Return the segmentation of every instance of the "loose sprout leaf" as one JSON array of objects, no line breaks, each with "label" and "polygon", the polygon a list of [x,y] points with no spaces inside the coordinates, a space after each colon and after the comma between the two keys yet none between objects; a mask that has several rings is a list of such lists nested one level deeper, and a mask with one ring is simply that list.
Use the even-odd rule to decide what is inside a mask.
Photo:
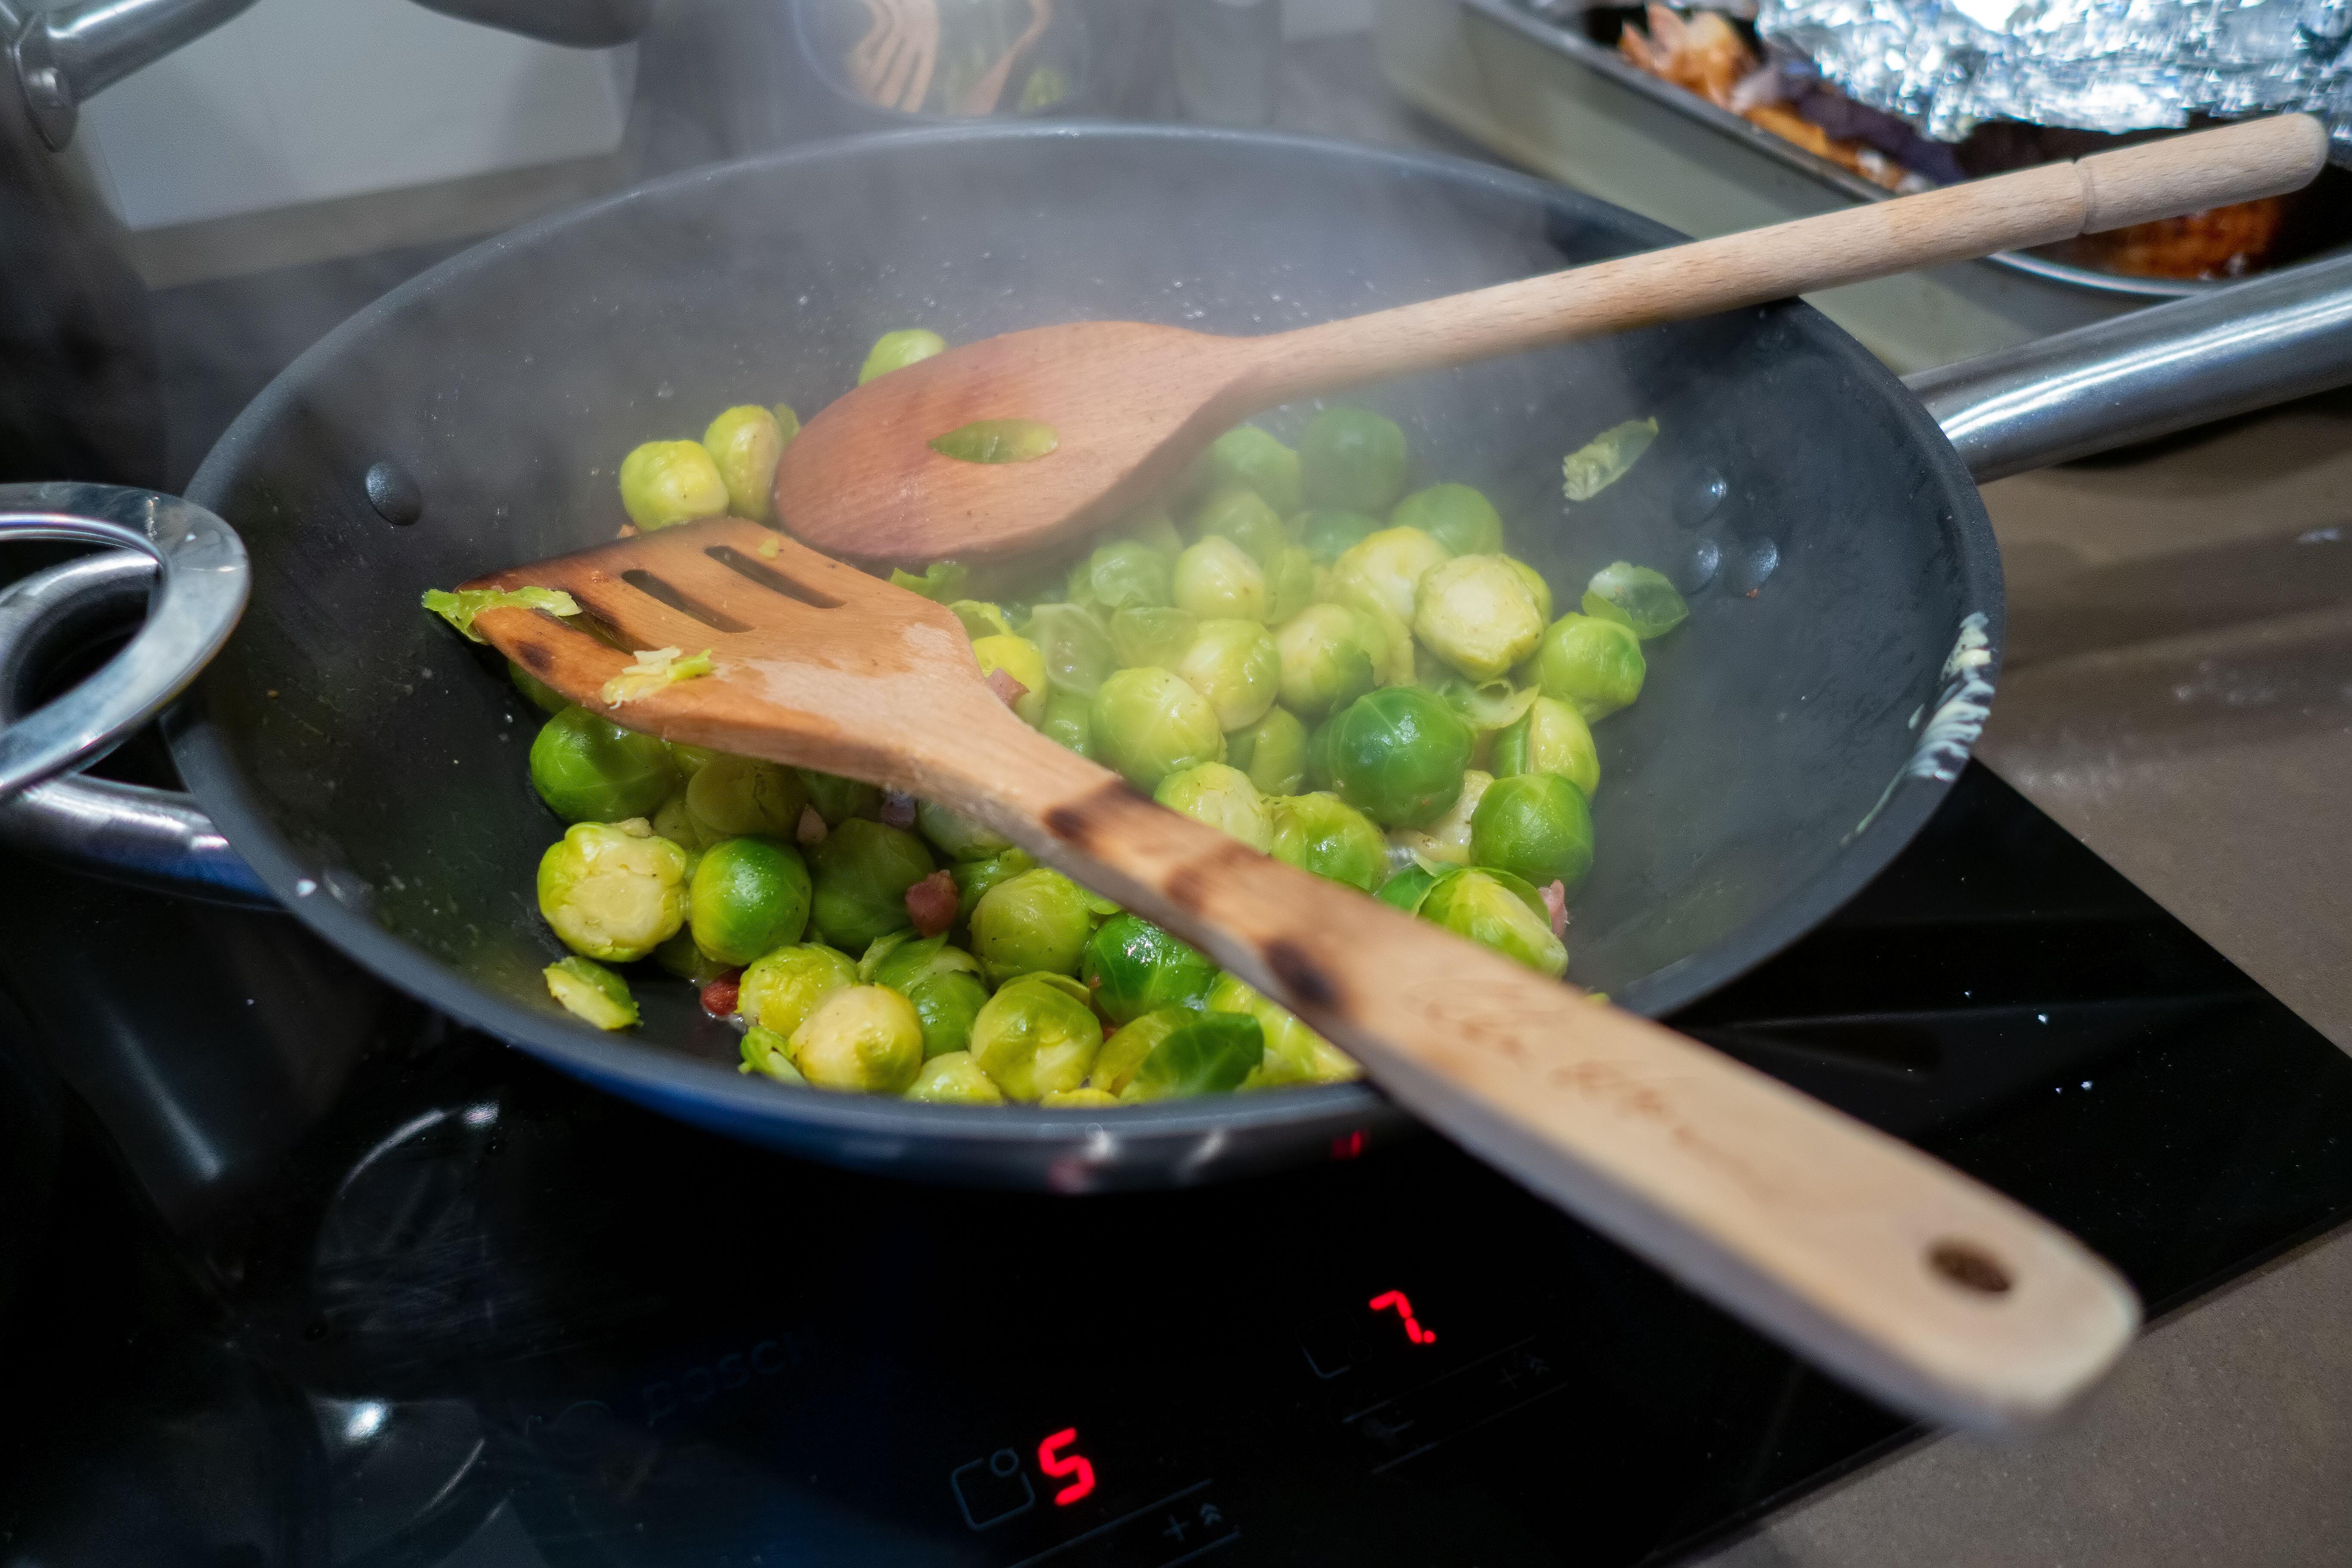
[{"label": "loose sprout leaf", "polygon": [[1058,436],[1052,426],[1032,419],[977,420],[932,439],[927,445],[946,457],[966,462],[998,464],[1033,461],[1049,455],[1058,447]]},{"label": "loose sprout leaf", "polygon": [[970,574],[969,568],[960,563],[945,561],[931,563],[919,576],[897,569],[893,570],[890,579],[892,584],[940,603],[946,604],[956,600]]},{"label": "loose sprout leaf", "polygon": [[958,598],[948,605],[961,624],[969,636],[976,640],[984,637],[1011,635],[1011,626],[1003,610],[994,603]]},{"label": "loose sprout leaf", "polygon": [[567,1011],[599,1028],[612,1031],[631,1026],[638,1022],[638,1010],[625,983],[618,974],[576,953],[548,966],[542,973],[551,995]]},{"label": "loose sprout leaf", "polygon": [[1027,635],[1043,654],[1049,685],[1055,690],[1091,700],[1105,679],[1118,668],[1118,652],[1110,635],[1097,616],[1076,604],[1038,605],[1033,614]]},{"label": "loose sprout leaf", "polygon": [[676,647],[653,650],[637,650],[635,662],[604,684],[599,695],[607,707],[620,707],[677,682],[712,674],[714,668],[709,648],[693,656],[681,658],[681,649]]},{"label": "loose sprout leaf", "polygon": [[1655,417],[1622,423],[1605,431],[1563,459],[1564,493],[1570,501],[1586,502],[1624,475],[1653,442],[1660,428]]},{"label": "loose sprout leaf", "polygon": [[1680,624],[1689,614],[1686,603],[1666,577],[1654,570],[1620,561],[1595,574],[1582,597],[1582,608],[1587,615],[1625,625],[1645,640],[1660,637]]},{"label": "loose sprout leaf", "polygon": [[755,552],[761,559],[771,560],[776,559],[781,550],[781,540],[772,535],[763,540],[756,548]]},{"label": "loose sprout leaf", "polygon": [[1124,1095],[1131,1100],[1229,1091],[1237,1088],[1265,1056],[1263,1027],[1255,1017],[1246,1013],[1208,1012],[1186,1017],[1155,1046],[1139,1067]]},{"label": "loose sprout leaf", "polygon": [[1456,673],[1436,683],[1435,690],[1458,715],[1476,731],[1499,731],[1517,721],[1541,694],[1538,686],[1516,687],[1506,678],[1475,684]]},{"label": "loose sprout leaf", "polygon": [[517,589],[426,590],[422,596],[422,607],[441,616],[470,640],[480,644],[488,641],[473,630],[473,621],[479,613],[489,608],[510,607],[541,610],[562,617],[578,615],[581,608],[567,592],[541,587],[527,586]]}]

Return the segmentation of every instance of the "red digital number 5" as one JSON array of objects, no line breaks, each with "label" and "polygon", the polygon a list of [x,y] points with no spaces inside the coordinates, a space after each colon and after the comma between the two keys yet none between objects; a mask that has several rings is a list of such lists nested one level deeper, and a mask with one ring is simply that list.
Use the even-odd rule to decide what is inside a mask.
[{"label": "red digital number 5", "polygon": [[1089,1495],[1095,1488],[1095,1473],[1090,1462],[1076,1453],[1062,1455],[1056,1451],[1076,1441],[1076,1432],[1073,1426],[1050,1436],[1039,1445],[1038,1460],[1044,1473],[1053,1478],[1075,1476],[1075,1480],[1055,1494],[1055,1500],[1057,1505],[1067,1506]]}]

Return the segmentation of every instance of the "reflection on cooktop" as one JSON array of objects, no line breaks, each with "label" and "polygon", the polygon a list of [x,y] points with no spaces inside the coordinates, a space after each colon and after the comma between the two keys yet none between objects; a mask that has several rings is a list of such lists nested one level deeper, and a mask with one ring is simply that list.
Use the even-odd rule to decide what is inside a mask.
[{"label": "reflection on cooktop", "polygon": [[[1433,1137],[1339,1146],[1321,1167],[1200,1191],[1086,1199],[914,1186],[807,1166],[688,1131],[586,1089],[373,985],[281,919],[196,909],[12,865],[0,928],[0,1062],[22,1136],[15,1140],[0,1279],[16,1365],[0,1432],[0,1562],[30,1564],[938,1563],[942,1564],[1662,1562],[1900,1438],[1900,1421],[1823,1380]],[[2158,1311],[2352,1211],[2352,1064],[1982,770],[1972,770],[1918,845],[1828,927],[1677,1021],[1717,1046],[1916,1142],[2050,1214],[2120,1266]]]}]

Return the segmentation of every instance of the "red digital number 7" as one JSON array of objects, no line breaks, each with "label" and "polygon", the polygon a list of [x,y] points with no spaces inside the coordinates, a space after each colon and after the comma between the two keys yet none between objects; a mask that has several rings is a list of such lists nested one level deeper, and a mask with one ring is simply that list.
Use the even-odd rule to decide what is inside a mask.
[{"label": "red digital number 7", "polygon": [[1056,1451],[1077,1440],[1075,1427],[1050,1436],[1040,1444],[1037,1451],[1040,1467],[1049,1478],[1075,1476],[1076,1479],[1055,1494],[1056,1505],[1067,1506],[1089,1495],[1095,1488],[1095,1472],[1089,1461],[1078,1454],[1059,1455]]}]

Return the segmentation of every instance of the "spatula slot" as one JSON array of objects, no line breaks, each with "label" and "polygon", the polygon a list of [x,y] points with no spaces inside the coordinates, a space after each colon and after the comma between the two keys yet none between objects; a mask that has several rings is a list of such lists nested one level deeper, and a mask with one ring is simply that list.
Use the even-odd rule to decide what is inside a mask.
[{"label": "spatula slot", "polygon": [[816,608],[832,608],[840,606],[842,600],[821,590],[795,581],[769,565],[744,555],[729,545],[709,547],[705,554],[751,581],[779,594]]},{"label": "spatula slot", "polygon": [[622,580],[641,592],[719,632],[740,633],[751,629],[747,625],[690,597],[646,569],[634,568],[621,573]]}]

